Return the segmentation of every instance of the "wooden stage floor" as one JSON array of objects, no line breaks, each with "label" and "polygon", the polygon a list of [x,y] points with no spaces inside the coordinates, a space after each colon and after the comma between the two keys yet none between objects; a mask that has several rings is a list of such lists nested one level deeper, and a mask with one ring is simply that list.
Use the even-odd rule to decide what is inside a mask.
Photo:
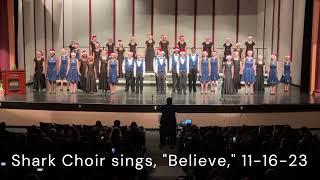
[{"label": "wooden stage floor", "polygon": [[76,94],[70,94],[65,91],[63,92],[58,91],[56,95],[50,95],[46,92],[36,92],[32,90],[32,86],[28,86],[27,94],[23,95],[11,95],[0,98],[0,108],[9,109],[24,109],[68,111],[86,111],[109,112],[156,112],[160,109],[158,107],[166,103],[166,97],[173,97],[173,103],[176,105],[179,112],[190,113],[230,113],[283,112],[301,112],[320,111],[320,97],[312,96],[300,91],[300,88],[292,85],[289,93],[283,93],[283,84],[278,84],[278,94],[274,96],[269,95],[269,88],[266,88],[266,93],[257,93],[253,95],[244,95],[244,88],[236,94],[232,95],[224,95],[225,101],[220,101],[221,95],[219,86],[216,93],[211,92],[205,95],[200,94],[199,88],[197,93],[187,92],[187,95],[179,95],[173,94],[168,86],[166,95],[157,95],[154,86],[145,86],[143,95],[130,92],[124,92],[124,86],[119,86],[116,94],[111,95],[100,92],[92,94],[87,94],[80,91]]}]

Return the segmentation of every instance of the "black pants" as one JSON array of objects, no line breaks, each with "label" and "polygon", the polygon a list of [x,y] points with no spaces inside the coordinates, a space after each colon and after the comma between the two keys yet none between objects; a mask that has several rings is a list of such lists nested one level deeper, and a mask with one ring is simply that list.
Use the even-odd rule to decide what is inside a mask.
[{"label": "black pants", "polygon": [[179,87],[178,85],[179,88],[177,89],[183,90],[181,91],[186,92],[187,77],[187,72],[182,72],[180,73],[179,74]]},{"label": "black pants", "polygon": [[177,89],[179,91],[180,90],[179,87],[179,78],[177,72],[173,71],[172,72],[172,84],[173,82],[172,86],[172,90],[174,93]]},{"label": "black pants", "polygon": [[157,77],[157,85],[158,93],[164,94],[166,89],[166,81],[165,83],[166,79],[165,74],[158,74]]},{"label": "black pants", "polygon": [[125,76],[126,82],[125,91],[128,91],[130,86],[131,86],[131,90],[134,91],[135,89],[135,79],[133,73],[134,72],[128,72],[124,74],[126,75]]},{"label": "black pants", "polygon": [[163,127],[160,127],[160,144],[163,145],[176,145],[176,132],[174,131],[168,131],[168,129]]},{"label": "black pants", "polygon": [[137,74],[136,77],[136,92],[139,93],[139,90],[142,94],[143,90],[143,75],[141,74]]},{"label": "black pants", "polygon": [[196,92],[196,88],[197,74],[197,70],[195,69],[191,69],[190,73],[189,74],[189,81],[188,79],[189,83],[188,82],[189,86],[189,90],[191,93],[192,89],[195,93]]}]

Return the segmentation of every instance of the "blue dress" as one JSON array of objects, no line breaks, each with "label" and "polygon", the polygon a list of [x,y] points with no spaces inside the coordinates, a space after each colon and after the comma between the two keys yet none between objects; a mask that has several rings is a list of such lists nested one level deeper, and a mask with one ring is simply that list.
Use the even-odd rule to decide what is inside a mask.
[{"label": "blue dress", "polygon": [[270,65],[269,76],[267,81],[269,85],[274,85],[278,83],[277,70],[277,63],[272,62]]},{"label": "blue dress", "polygon": [[48,63],[47,78],[48,81],[56,81],[57,79],[57,58],[55,57],[49,57],[48,59]]},{"label": "blue dress", "polygon": [[59,75],[59,79],[62,80],[66,78],[67,76],[66,72],[67,73],[68,60],[68,56],[61,56],[61,63]]},{"label": "blue dress", "polygon": [[117,69],[118,71],[117,62],[116,60],[112,60],[112,58],[109,62],[109,69],[110,67],[109,74],[109,80],[111,84],[116,84],[118,81],[118,76]]},{"label": "blue dress", "polygon": [[248,84],[256,83],[255,82],[255,78],[254,67],[254,63],[253,58],[251,59],[246,58],[245,61],[243,73],[242,80],[243,81]]},{"label": "blue dress", "polygon": [[201,63],[201,67],[200,82],[202,83],[206,83],[210,81],[209,70],[209,59],[207,58],[205,59],[203,59]]},{"label": "blue dress", "polygon": [[289,84],[290,82],[291,84],[291,63],[289,62],[285,62],[284,65],[284,70],[282,78],[282,82],[285,83]]},{"label": "blue dress", "polygon": [[75,83],[79,82],[80,78],[79,80],[79,74],[77,65],[78,59],[71,59],[70,61],[70,65],[67,79],[69,79],[67,80],[73,83]]},{"label": "blue dress", "polygon": [[215,81],[219,79],[220,79],[218,69],[218,62],[216,58],[211,58],[211,62],[210,60],[211,66],[211,71],[210,75],[211,77],[211,81]]}]

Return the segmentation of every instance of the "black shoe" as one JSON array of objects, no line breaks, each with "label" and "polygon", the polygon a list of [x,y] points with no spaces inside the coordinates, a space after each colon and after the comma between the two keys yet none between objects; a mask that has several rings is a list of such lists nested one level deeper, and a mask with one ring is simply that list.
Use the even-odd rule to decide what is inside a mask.
[{"label": "black shoe", "polygon": [[184,93],[185,96],[187,94],[185,90]]},{"label": "black shoe", "polygon": [[143,93],[141,90],[140,94],[142,95]]},{"label": "black shoe", "polygon": [[193,92],[197,92],[195,88],[193,91]]},{"label": "black shoe", "polygon": [[125,92],[128,92],[128,89],[125,89]]},{"label": "black shoe", "polygon": [[135,89],[131,89],[132,92],[135,92]]},{"label": "black shoe", "polygon": [[139,94],[139,91],[136,91],[136,94]]}]

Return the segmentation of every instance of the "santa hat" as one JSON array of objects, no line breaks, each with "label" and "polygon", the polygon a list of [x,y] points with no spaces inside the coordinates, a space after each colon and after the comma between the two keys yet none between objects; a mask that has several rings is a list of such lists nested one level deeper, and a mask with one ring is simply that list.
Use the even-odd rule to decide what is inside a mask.
[{"label": "santa hat", "polygon": [[233,57],[230,55],[226,56],[226,60],[227,59],[231,58],[230,59]]},{"label": "santa hat", "polygon": [[159,53],[164,53],[164,54],[166,53],[162,50],[164,49],[157,49],[161,52]]},{"label": "santa hat", "polygon": [[56,49],[52,48],[51,47],[50,52],[55,52],[55,50]]},{"label": "santa hat", "polygon": [[236,46],[241,46],[241,43],[236,43]]},{"label": "santa hat", "polygon": [[163,34],[162,33],[161,38],[166,37],[167,37],[167,36]]},{"label": "santa hat", "polygon": [[87,51],[83,51],[82,54],[83,55],[87,55]]},{"label": "santa hat", "polygon": [[122,42],[123,41],[119,39],[118,42]]},{"label": "santa hat", "polygon": [[279,55],[276,53],[272,53],[272,55],[277,56]]},{"label": "santa hat", "polygon": [[186,53],[185,49],[182,49],[180,52],[180,54],[185,54]]},{"label": "santa hat", "polygon": [[291,58],[291,56],[290,55],[286,55],[285,58]]},{"label": "santa hat", "polygon": [[207,54],[209,53],[206,51],[201,52]]},{"label": "santa hat", "polygon": [[115,54],[114,52],[109,55],[111,56],[116,56],[116,52]]},{"label": "santa hat", "polygon": [[159,48],[156,50],[161,52],[162,50],[162,48]]},{"label": "santa hat", "polygon": [[92,35],[92,38],[96,38],[97,36],[96,35]]},{"label": "santa hat", "polygon": [[179,47],[176,46],[174,49],[174,51],[179,51],[180,50]]},{"label": "santa hat", "polygon": [[184,38],[184,35],[180,35],[179,38]]}]

